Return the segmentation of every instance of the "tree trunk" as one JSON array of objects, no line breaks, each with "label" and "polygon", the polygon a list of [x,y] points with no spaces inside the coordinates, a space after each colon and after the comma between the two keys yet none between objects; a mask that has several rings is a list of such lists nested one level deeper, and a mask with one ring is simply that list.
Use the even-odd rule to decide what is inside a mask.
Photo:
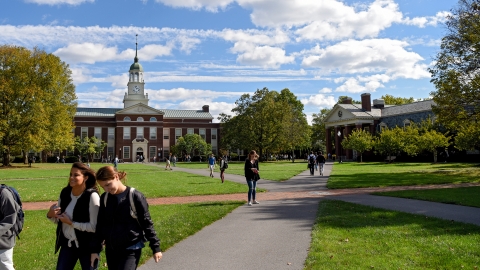
[{"label": "tree trunk", "polygon": [[26,150],[22,150],[23,156],[24,164],[28,164],[28,158],[27,151]]},{"label": "tree trunk", "polygon": [[362,164],[363,160],[362,153],[360,153],[361,161],[360,161]]},{"label": "tree trunk", "polygon": [[3,158],[3,166],[10,166],[10,153],[9,148],[5,148],[7,149],[4,149]]},{"label": "tree trunk", "polygon": [[434,159],[434,163],[437,163],[437,150],[433,150]]}]

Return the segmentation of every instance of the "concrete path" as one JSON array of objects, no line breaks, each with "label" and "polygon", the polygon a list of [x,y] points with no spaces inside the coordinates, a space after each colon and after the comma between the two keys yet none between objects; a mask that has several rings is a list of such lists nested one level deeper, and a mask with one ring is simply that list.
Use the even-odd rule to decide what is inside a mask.
[{"label": "concrete path", "polygon": [[[321,178],[318,174],[312,177],[307,170],[287,181],[282,182],[266,181],[259,180],[258,187],[267,189],[269,192],[256,195],[261,204],[250,206],[245,205],[236,209],[224,218],[208,226],[164,252],[164,258],[157,264],[152,260],[141,266],[139,270],[168,269],[267,269],[302,269],[306,258],[311,239],[311,230],[314,223],[319,201],[327,198],[388,209],[418,214],[480,225],[480,208],[459,206],[413,200],[369,195],[365,193],[380,190],[374,189],[328,190],[326,184],[331,171],[332,164],[328,163],[325,167],[325,176]],[[177,167],[173,169],[208,176],[208,170],[194,170]],[[226,180],[245,183],[244,176],[226,174]],[[296,196],[284,197],[279,195],[296,194]],[[456,185],[444,185],[445,189]],[[423,188],[435,188],[435,186],[426,186]],[[262,195],[264,199],[273,198],[272,200],[262,200]],[[386,188],[391,190],[396,188]]]}]

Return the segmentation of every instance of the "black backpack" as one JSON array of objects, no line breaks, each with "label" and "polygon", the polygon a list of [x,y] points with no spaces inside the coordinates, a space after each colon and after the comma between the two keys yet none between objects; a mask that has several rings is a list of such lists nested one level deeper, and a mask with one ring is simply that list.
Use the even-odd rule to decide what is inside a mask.
[{"label": "black backpack", "polygon": [[15,202],[15,207],[17,215],[15,224],[13,225],[11,229],[18,239],[20,239],[19,235],[23,229],[24,221],[24,212],[23,212],[21,199],[19,194],[15,188],[8,186],[4,184],[1,184],[1,188],[4,189],[4,188],[11,192]]},{"label": "black backpack", "polygon": [[315,159],[313,155],[310,155],[309,160],[309,164],[314,164],[315,163]]},{"label": "black backpack", "polygon": [[224,163],[223,168],[226,169],[228,168],[228,164],[227,160],[224,160]]}]

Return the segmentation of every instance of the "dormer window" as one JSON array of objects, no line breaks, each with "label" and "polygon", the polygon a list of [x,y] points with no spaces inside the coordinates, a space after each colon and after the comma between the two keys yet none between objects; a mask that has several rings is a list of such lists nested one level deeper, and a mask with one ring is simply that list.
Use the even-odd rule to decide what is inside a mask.
[{"label": "dormer window", "polygon": [[124,117],[123,121],[131,121],[131,118],[127,116],[125,117]]}]

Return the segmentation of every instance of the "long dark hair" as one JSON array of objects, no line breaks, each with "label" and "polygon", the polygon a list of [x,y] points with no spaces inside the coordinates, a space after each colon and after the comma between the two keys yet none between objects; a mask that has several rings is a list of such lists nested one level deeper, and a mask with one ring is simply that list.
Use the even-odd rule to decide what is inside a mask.
[{"label": "long dark hair", "polygon": [[74,164],[73,162],[72,168],[74,168],[79,169],[82,173],[83,175],[88,177],[86,181],[85,180],[86,189],[93,189],[97,191],[98,192],[99,191],[98,186],[96,180],[96,175],[95,171],[83,163],[81,162],[75,162]]}]

